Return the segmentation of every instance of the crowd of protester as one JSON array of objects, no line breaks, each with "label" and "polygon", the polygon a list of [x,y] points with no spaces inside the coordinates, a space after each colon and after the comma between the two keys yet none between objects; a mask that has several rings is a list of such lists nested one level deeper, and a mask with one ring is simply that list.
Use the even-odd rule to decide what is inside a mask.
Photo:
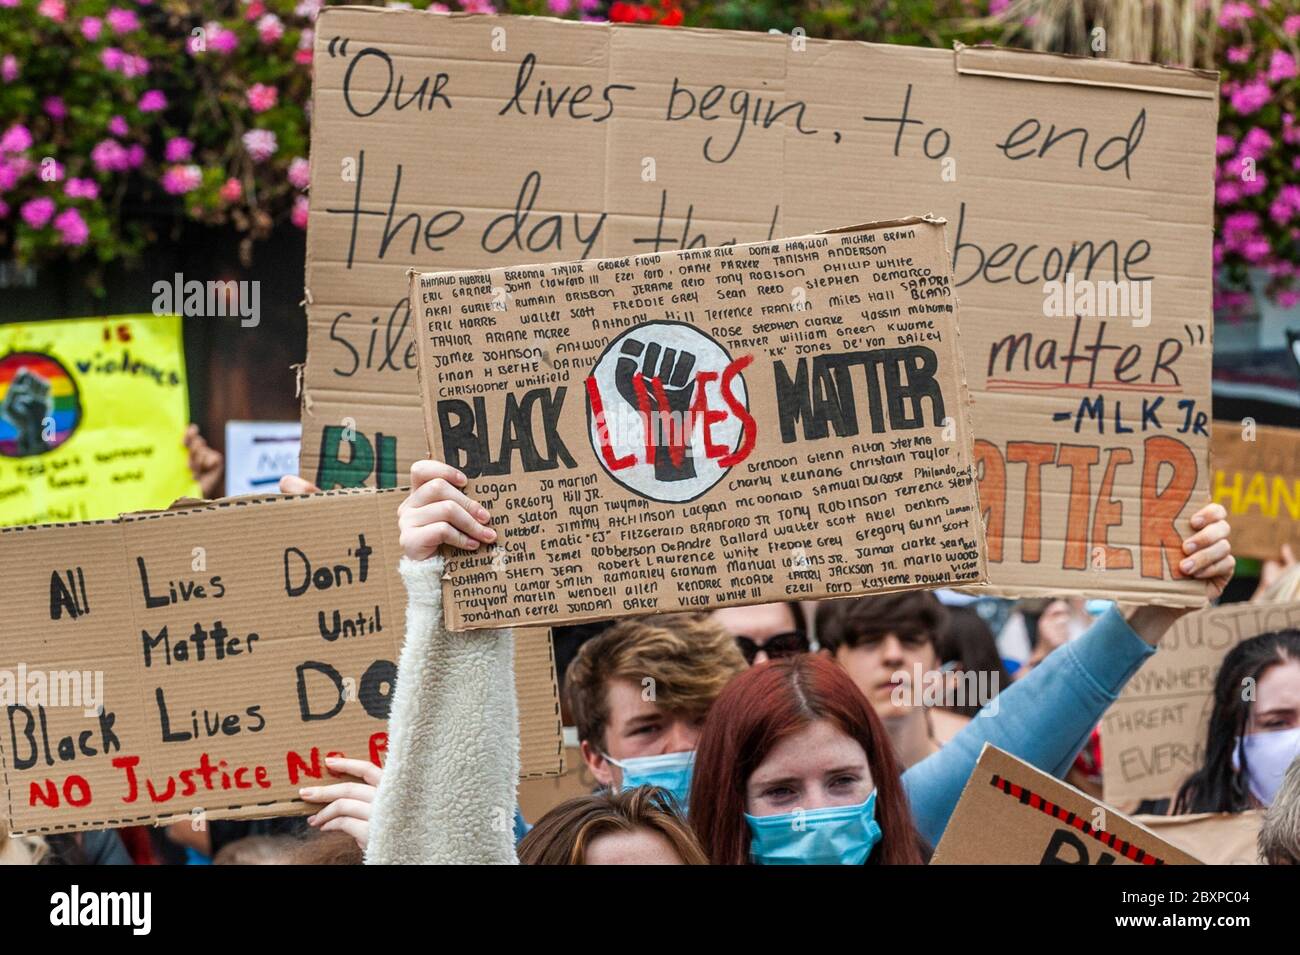
[{"label": "crowd of protester", "polygon": [[[922,864],[930,858],[985,742],[1099,796],[1105,766],[1097,735],[1099,719],[1184,610],[1067,599],[1010,600],[917,590],[832,601],[774,603],[561,628],[554,632],[565,722],[575,728],[580,756],[597,788],[526,821],[516,806],[519,754],[511,630],[452,632],[443,627],[441,579],[446,549],[473,549],[494,540],[489,511],[465,494],[466,477],[446,464],[423,460],[411,468],[411,492],[399,507],[401,573],[408,595],[405,638],[391,703],[386,764],[332,757],[326,765],[337,781],[304,788],[299,795],[317,808],[310,816],[9,838],[0,833],[0,862],[37,864],[97,863],[335,864],[432,862],[558,864]],[[1178,813],[1263,811],[1260,858],[1275,865],[1300,860],[1300,633],[1284,630],[1248,638],[1226,654],[1215,685],[1204,761],[1158,809]],[[1181,572],[1205,582],[1207,598],[1219,599],[1234,570],[1224,510],[1210,503],[1193,516]],[[1300,599],[1300,566],[1288,550],[1265,568],[1256,601]],[[306,481],[288,476],[280,487],[289,494],[314,490]]]}]

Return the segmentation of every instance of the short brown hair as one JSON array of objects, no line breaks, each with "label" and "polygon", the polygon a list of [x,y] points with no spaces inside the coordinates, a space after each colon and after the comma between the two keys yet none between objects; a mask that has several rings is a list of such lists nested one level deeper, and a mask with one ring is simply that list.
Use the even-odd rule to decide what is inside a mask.
[{"label": "short brown hair", "polygon": [[582,645],[567,669],[564,692],[580,738],[603,750],[608,716],[608,683],[621,677],[639,684],[648,678],[654,681],[655,700],[667,709],[703,715],[732,677],[747,667],[732,637],[719,625],[703,614],[685,613],[621,620]]},{"label": "short brown hair", "polygon": [[644,786],[620,792],[578,797],[566,801],[548,811],[518,845],[518,854],[521,864],[538,865],[583,865],[593,840],[602,835],[615,832],[630,833],[640,829],[650,830],[666,838],[686,865],[707,865],[708,861],[691,831],[673,809],[673,799],[665,790]]},{"label": "short brown hair", "polygon": [[816,621],[818,642],[822,648],[834,652],[840,647],[855,647],[869,638],[887,634],[924,633],[933,644],[947,617],[944,607],[930,591],[918,590],[823,602],[818,607]]}]

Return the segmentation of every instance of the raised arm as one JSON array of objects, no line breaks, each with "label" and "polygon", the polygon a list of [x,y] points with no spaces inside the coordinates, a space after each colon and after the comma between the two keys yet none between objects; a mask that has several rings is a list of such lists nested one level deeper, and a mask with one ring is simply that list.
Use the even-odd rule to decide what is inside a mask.
[{"label": "raised arm", "polygon": [[[1062,777],[1108,707],[1146,658],[1154,653],[1163,634],[1186,610],[1144,606],[1122,610],[1114,607],[1079,638],[1050,654],[1027,676],[999,694],[941,750],[911,767],[902,776],[919,832],[932,844],[937,844],[986,741],[1043,770]],[[1180,568],[1185,575],[1205,580],[1209,598],[1218,598],[1235,568],[1227,537],[1229,529],[1222,506],[1211,504],[1193,516],[1191,523],[1195,533],[1184,542],[1185,559]]]},{"label": "raised arm", "polygon": [[400,657],[389,720],[387,760],[371,811],[366,862],[373,864],[414,863],[515,863],[513,822],[519,766],[513,635],[509,630],[450,632],[444,628],[441,598],[442,558],[434,553],[443,543],[472,550],[495,539],[486,510],[457,490],[465,484],[465,475],[439,462],[421,461],[412,466],[412,492],[400,509],[402,557],[400,571],[408,593],[405,640]]}]

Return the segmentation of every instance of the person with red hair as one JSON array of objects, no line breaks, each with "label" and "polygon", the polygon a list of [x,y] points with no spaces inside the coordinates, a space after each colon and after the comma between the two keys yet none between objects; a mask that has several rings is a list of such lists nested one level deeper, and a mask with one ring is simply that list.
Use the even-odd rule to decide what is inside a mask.
[{"label": "person with red hair", "polygon": [[689,819],[711,863],[921,864],[927,849],[916,828],[890,740],[872,707],[845,671],[825,655],[803,654],[760,664],[735,677],[716,700],[707,717],[697,749]]}]

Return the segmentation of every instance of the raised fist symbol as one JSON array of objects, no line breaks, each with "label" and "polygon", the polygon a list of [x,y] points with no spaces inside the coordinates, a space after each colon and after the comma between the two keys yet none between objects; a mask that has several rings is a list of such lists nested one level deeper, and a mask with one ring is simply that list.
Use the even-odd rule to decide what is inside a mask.
[{"label": "raised fist symbol", "polygon": [[0,408],[0,415],[13,424],[18,433],[17,448],[19,456],[42,454],[49,449],[42,432],[44,421],[52,414],[53,404],[49,382],[23,366],[14,376]]},{"label": "raised fist symbol", "polygon": [[[615,383],[619,393],[634,409],[641,410],[633,377],[639,370],[643,377],[652,417],[651,424],[656,436],[655,453],[655,478],[660,481],[677,481],[693,479],[696,475],[694,464],[688,452],[682,456],[680,465],[674,463],[669,445],[670,433],[675,435],[684,451],[689,451],[689,414],[695,383],[692,373],[696,360],[695,354],[671,348],[662,349],[657,342],[646,344],[628,337],[621,345],[615,371]],[[660,389],[651,384],[651,378],[659,378],[669,408],[659,408]]]}]

